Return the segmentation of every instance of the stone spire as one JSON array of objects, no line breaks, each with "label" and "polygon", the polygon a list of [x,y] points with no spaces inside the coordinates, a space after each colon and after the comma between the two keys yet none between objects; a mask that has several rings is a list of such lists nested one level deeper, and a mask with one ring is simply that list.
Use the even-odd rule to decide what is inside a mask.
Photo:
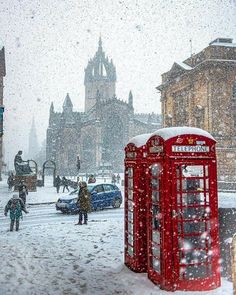
[{"label": "stone spire", "polygon": [[75,121],[73,113],[73,105],[70,98],[69,94],[67,92],[67,94],[64,101],[63,106],[63,116],[65,125],[67,126],[75,124]]},{"label": "stone spire", "polygon": [[29,147],[28,154],[28,158],[30,159],[34,159],[39,151],[39,148],[37,136],[35,124],[35,120],[33,116],[30,132],[29,135],[29,142],[28,149]]},{"label": "stone spire", "polygon": [[64,101],[63,106],[63,112],[69,112],[67,111],[72,112],[73,110],[73,105],[70,98],[69,93],[67,93],[67,94]]}]

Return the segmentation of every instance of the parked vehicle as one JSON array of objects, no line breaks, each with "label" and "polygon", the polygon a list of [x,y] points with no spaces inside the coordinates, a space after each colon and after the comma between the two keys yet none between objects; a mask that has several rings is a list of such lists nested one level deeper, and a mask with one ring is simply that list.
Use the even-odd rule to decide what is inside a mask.
[{"label": "parked vehicle", "polygon": [[112,168],[112,164],[108,162],[107,163],[103,163],[98,169],[98,175],[103,177],[108,176],[109,178],[112,174],[113,169]]},{"label": "parked vehicle", "polygon": [[[105,208],[109,207],[118,208],[122,205],[122,195],[120,189],[116,185],[107,183],[100,183],[98,184],[88,184],[88,189],[91,194],[91,206],[92,210],[96,210]],[[79,208],[77,205],[77,201],[79,188],[78,188],[68,194],[68,195],[60,197],[56,203],[56,209],[64,213],[79,213]]]}]

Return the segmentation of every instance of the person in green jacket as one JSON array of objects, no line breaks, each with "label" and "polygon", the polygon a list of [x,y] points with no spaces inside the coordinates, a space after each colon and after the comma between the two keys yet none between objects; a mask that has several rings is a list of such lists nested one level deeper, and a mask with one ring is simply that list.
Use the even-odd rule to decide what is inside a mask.
[{"label": "person in green jacket", "polygon": [[14,225],[16,222],[16,231],[20,230],[19,229],[19,223],[20,219],[22,216],[22,211],[26,212],[24,213],[28,213],[28,212],[25,207],[24,203],[21,198],[18,197],[18,195],[14,194],[12,198],[8,201],[7,205],[5,206],[4,215],[7,216],[9,210],[10,212],[10,221],[11,219],[10,226],[10,231],[13,231]]},{"label": "person in green jacket", "polygon": [[[79,183],[79,190],[77,202],[79,209],[79,218],[78,225],[87,224],[88,216],[88,212],[91,211],[91,203],[90,205],[91,199],[91,195],[87,187],[87,183],[83,181]],[[84,223],[82,223],[82,222],[84,218]]]}]

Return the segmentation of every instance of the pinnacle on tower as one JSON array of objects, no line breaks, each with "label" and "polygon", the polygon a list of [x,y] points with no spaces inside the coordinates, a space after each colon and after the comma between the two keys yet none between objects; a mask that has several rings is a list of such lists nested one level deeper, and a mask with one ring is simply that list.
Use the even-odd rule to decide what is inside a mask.
[{"label": "pinnacle on tower", "polygon": [[128,103],[132,108],[133,106],[133,97],[131,89],[129,93]]},{"label": "pinnacle on tower", "polygon": [[54,106],[53,102],[51,102],[50,111],[50,113],[54,113]]},{"label": "pinnacle on tower", "polygon": [[73,105],[70,98],[69,93],[67,93],[67,94],[64,101],[63,106],[63,110],[70,109],[72,112],[73,106]]},{"label": "pinnacle on tower", "polygon": [[100,35],[99,40],[99,44],[98,51],[100,51],[101,53],[102,49],[102,40]]}]

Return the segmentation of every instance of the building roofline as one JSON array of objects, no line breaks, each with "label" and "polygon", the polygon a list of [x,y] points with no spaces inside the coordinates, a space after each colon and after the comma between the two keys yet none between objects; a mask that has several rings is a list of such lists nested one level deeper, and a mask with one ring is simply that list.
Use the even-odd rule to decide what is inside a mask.
[{"label": "building roofline", "polygon": [[[198,64],[190,70],[186,71],[182,74],[179,76],[183,76],[187,73],[185,72],[190,73],[192,73],[197,69],[203,65],[203,64],[211,62],[217,63],[221,62],[230,63],[234,63],[236,66],[236,60],[219,59],[207,59],[205,60],[204,60]],[[161,84],[156,87],[155,88],[160,91],[162,91],[165,86],[170,84],[171,81],[167,81],[167,82]],[[166,73],[168,73],[167,71]]]}]

